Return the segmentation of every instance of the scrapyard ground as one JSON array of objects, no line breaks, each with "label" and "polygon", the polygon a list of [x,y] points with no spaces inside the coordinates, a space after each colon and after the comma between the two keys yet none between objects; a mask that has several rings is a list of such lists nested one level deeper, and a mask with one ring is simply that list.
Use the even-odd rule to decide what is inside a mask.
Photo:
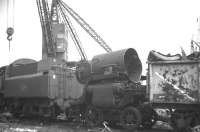
[{"label": "scrapyard ground", "polygon": [[[0,123],[0,132],[130,132],[119,127],[109,127],[111,131],[107,130],[105,130],[103,125],[98,127],[92,128],[88,128],[84,126],[79,123],[60,122],[54,122],[42,123],[37,121],[31,120],[17,120],[19,121],[14,121],[5,123],[5,122]],[[173,132],[171,128],[164,123],[164,124],[157,122],[153,129],[141,129],[129,131],[132,132]]]}]

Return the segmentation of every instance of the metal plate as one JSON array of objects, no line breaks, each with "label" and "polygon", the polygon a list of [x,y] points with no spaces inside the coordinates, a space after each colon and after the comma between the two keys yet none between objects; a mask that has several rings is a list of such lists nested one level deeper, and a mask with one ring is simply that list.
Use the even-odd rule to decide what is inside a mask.
[{"label": "metal plate", "polygon": [[148,84],[149,82],[148,88],[150,96],[150,100],[154,102],[158,102],[177,103],[192,103],[199,102],[199,62],[195,61],[165,61],[161,62],[149,63],[149,71]]},{"label": "metal plate", "polygon": [[35,74],[31,74],[31,75],[22,76],[18,76],[14,78],[7,78],[5,81],[4,90],[6,98],[7,97],[48,97],[48,75]]}]

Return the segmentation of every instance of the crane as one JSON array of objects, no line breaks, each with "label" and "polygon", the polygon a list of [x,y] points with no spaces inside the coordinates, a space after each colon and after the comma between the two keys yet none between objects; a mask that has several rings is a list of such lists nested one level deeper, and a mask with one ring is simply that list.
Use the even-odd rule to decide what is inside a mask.
[{"label": "crane", "polygon": [[[64,2],[61,0],[52,0],[51,9],[51,11],[49,11],[48,2],[45,0],[35,0],[37,1],[37,5],[40,18],[41,25],[43,34],[43,58],[53,57],[55,58],[59,58],[57,50],[58,45],[56,40],[56,36],[54,32],[55,28],[52,27],[57,24],[64,24],[65,32],[69,32],[70,35],[81,57],[81,60],[83,60],[87,61],[87,57],[83,47],[75,29],[72,24],[72,23],[69,18],[68,14],[84,29],[101,47],[107,52],[111,52],[112,50],[106,43],[96,32],[91,26],[70,7]],[[64,50],[64,54],[66,51],[68,49]]]},{"label": "crane", "polygon": [[43,42],[42,51],[42,58],[55,57],[56,55],[56,50],[55,46],[56,47],[54,38],[52,32],[52,26],[50,18],[48,5],[46,1],[44,0],[36,0],[38,9],[38,12],[40,17],[40,21],[42,29]]},{"label": "crane", "polygon": [[106,43],[96,32],[85,20],[78,15],[78,13],[77,13],[65,3],[61,0],[59,0],[59,4],[63,6],[66,11],[71,15],[84,30],[98,43],[105,51],[109,52],[113,51],[112,50]]}]

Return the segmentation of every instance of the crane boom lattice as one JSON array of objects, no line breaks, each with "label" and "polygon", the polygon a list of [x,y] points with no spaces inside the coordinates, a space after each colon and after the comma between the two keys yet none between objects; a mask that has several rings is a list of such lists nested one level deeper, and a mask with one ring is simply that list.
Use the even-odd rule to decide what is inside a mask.
[{"label": "crane boom lattice", "polygon": [[42,29],[43,37],[43,57],[45,58],[50,57],[54,57],[55,55],[55,41],[52,34],[52,30],[50,18],[49,14],[49,10],[47,2],[44,0],[36,0],[39,14],[40,18],[41,25]]},{"label": "crane boom lattice", "polygon": [[65,3],[61,0],[59,0],[60,5],[62,5],[67,11],[77,22],[93,39],[105,50],[108,52],[111,52],[112,50],[106,43],[96,32],[85,20],[81,17],[71,8]]},{"label": "crane boom lattice", "polygon": [[82,46],[79,38],[74,27],[73,26],[70,20],[64,11],[62,6],[61,5],[57,6],[59,7],[60,14],[61,14],[64,20],[66,26],[69,32],[71,37],[74,42],[77,49],[80,55],[82,60],[87,60],[87,57],[84,50]]},{"label": "crane boom lattice", "polygon": [[95,31],[86,21],[82,18],[71,8],[65,3],[61,0],[52,0],[51,10],[49,10],[49,8],[47,0],[36,0],[42,29],[43,37],[43,59],[50,58],[54,57],[53,58],[66,60],[67,56],[67,44],[64,37],[65,33],[69,32],[70,35],[80,55],[82,60],[86,60],[87,62],[87,57],[85,53],[84,49],[81,44],[81,42],[74,27],[73,26],[69,18],[69,14],[92,38],[106,51],[109,52],[113,51],[111,49],[106,43]]}]

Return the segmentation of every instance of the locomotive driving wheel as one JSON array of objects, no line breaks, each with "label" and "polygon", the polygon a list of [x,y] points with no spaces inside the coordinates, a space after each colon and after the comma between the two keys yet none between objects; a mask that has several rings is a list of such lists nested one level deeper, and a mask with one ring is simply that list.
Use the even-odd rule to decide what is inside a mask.
[{"label": "locomotive driving wheel", "polygon": [[90,106],[86,108],[85,115],[86,124],[90,127],[96,126],[100,124],[103,120],[103,115],[101,111],[96,108],[95,108],[91,106]]},{"label": "locomotive driving wheel", "polygon": [[126,108],[122,110],[120,117],[120,122],[123,128],[131,130],[131,129],[135,129],[138,128],[142,121],[141,114],[139,110],[137,108],[133,107],[126,107]]}]

